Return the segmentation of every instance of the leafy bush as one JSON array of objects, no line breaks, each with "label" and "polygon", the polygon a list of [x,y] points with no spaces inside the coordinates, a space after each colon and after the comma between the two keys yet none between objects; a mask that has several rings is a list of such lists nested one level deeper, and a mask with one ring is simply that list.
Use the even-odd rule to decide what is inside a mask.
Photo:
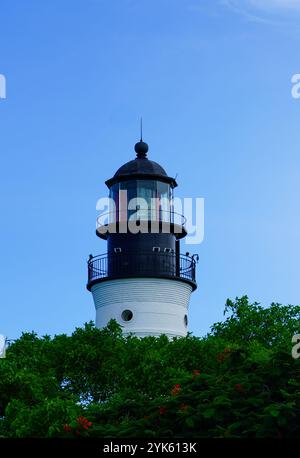
[{"label": "leafy bush", "polygon": [[300,307],[272,304],[268,309],[249,302],[246,296],[226,303],[225,313],[231,314],[224,322],[214,324],[209,334],[202,338],[190,336],[169,341],[166,336],[139,338],[122,336],[121,329],[113,320],[105,329],[99,330],[91,323],[79,328],[70,336],[64,335],[39,337],[33,333],[25,333],[7,349],[7,359],[0,360],[0,435],[6,437],[196,437],[202,438],[213,437],[300,437],[300,361],[291,358],[292,336],[299,332]]}]

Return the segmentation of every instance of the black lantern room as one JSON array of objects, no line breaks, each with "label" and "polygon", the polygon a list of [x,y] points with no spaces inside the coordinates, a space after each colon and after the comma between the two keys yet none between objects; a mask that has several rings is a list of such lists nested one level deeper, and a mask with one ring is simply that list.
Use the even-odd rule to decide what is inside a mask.
[{"label": "black lantern room", "polygon": [[180,240],[187,235],[184,217],[174,212],[172,202],[174,189],[177,185],[176,180],[168,175],[161,165],[147,158],[148,146],[142,139],[135,146],[136,158],[128,162],[119,168],[112,178],[106,181],[110,197],[114,204],[105,222],[99,221],[96,232],[97,236],[107,241],[107,253],[95,257],[91,257],[88,263],[89,277],[87,287],[90,291],[94,284],[112,279],[136,277],[166,278],[187,282],[196,290],[195,266],[196,262],[194,257],[180,254]]}]

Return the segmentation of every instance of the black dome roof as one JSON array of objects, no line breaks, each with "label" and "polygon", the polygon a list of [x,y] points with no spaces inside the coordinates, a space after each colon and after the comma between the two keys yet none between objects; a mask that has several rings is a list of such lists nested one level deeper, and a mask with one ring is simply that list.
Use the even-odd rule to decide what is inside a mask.
[{"label": "black dome roof", "polygon": [[139,174],[158,175],[167,177],[166,171],[157,163],[146,158],[137,158],[130,161],[125,164],[118,169],[114,176],[114,178],[124,175]]},{"label": "black dome roof", "polygon": [[108,187],[119,181],[123,181],[127,179],[158,179],[169,183],[174,187],[178,186],[174,178],[169,177],[163,167],[156,162],[148,159],[146,156],[148,149],[148,145],[141,141],[135,145],[135,150],[137,153],[137,157],[133,160],[126,163],[119,168],[112,178],[106,181]]}]

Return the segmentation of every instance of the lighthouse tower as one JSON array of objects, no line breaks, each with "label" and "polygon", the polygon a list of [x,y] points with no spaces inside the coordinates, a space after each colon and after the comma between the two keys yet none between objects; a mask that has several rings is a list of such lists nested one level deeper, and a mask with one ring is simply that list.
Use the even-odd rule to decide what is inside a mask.
[{"label": "lighthouse tower", "polygon": [[112,178],[106,181],[109,192],[111,207],[107,215],[98,219],[96,234],[107,242],[107,253],[94,257],[90,255],[88,263],[88,280],[87,289],[92,292],[96,311],[96,326],[100,328],[105,327],[112,318],[122,326],[124,335],[132,333],[140,337],[166,335],[171,338],[176,336],[181,337],[186,336],[188,329],[188,309],[191,292],[197,288],[195,275],[196,265],[196,257],[180,253],[180,240],[187,235],[184,217],[174,212],[173,203],[173,191],[177,184],[174,178],[168,176],[164,169],[157,163],[147,158],[148,146],[142,139],[135,146],[136,158],[121,166]]}]

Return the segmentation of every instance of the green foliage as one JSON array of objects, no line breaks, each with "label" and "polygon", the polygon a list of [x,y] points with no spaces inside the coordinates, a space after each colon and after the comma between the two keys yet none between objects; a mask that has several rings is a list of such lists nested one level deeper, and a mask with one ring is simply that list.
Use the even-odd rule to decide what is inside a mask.
[{"label": "green foliage", "polygon": [[226,303],[224,314],[231,311],[231,316],[227,318],[225,322],[217,323],[211,327],[214,335],[242,344],[246,343],[250,340],[255,340],[268,347],[281,343],[285,344],[290,343],[291,336],[300,332],[300,306],[284,306],[273,302],[269,308],[264,308],[257,303],[250,304],[247,296],[243,296],[242,298],[238,298],[234,301],[228,299]]},{"label": "green foliage", "polygon": [[224,322],[213,325],[211,333],[201,339],[191,335],[170,341],[164,336],[139,339],[133,336],[123,337],[119,326],[112,320],[105,329],[99,330],[91,323],[75,330],[71,336],[64,335],[39,337],[33,333],[24,334],[8,348],[6,359],[0,360],[0,436],[9,437],[186,437],[230,437],[300,437],[300,361],[291,358],[292,336],[299,332],[300,307],[273,305],[266,309],[256,303],[250,304],[246,296],[234,301],[227,300],[225,312],[231,314]]}]

